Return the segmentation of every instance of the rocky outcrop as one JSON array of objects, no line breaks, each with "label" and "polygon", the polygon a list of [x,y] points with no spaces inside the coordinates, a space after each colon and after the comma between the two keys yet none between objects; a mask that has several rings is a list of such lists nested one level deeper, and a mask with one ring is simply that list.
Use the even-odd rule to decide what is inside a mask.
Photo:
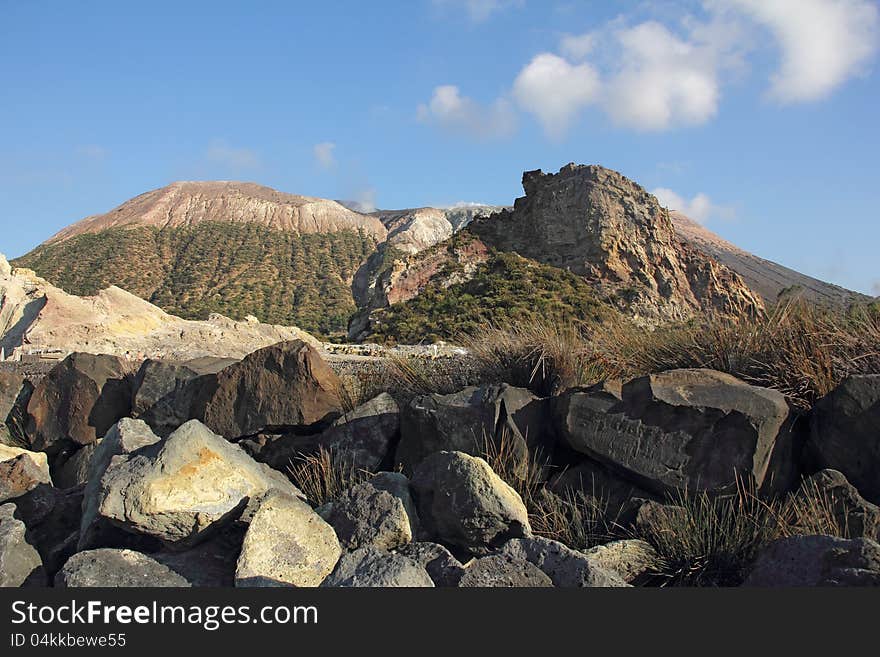
[{"label": "rocky outcrop", "polygon": [[782,393],[748,385],[729,375],[712,370],[672,370],[636,379],[623,386],[620,401],[589,391],[572,391],[559,398],[556,409],[557,428],[561,437],[571,448],[626,474],[629,479],[657,494],[679,491],[719,491],[735,489],[738,477],[751,479],[759,488],[772,485],[785,489],[793,483],[793,473],[788,464],[773,462],[774,452],[792,440],[788,430],[789,408]]},{"label": "rocky outcrop", "polygon": [[807,449],[809,457],[817,467],[838,470],[870,501],[880,504],[880,434],[880,375],[851,376],[837,388],[816,403],[811,415],[811,431]]},{"label": "rocky outcrop", "polygon": [[334,201],[285,193],[252,183],[228,181],[180,181],[138,196],[105,214],[90,216],[62,230],[52,237],[48,243],[56,243],[84,233],[95,233],[112,228],[131,227],[147,227],[164,228],[186,226],[212,221],[223,221],[235,223],[252,223],[280,231],[304,233],[329,233],[341,230],[361,230],[381,241],[385,238],[386,230],[379,219],[352,211]]},{"label": "rocky outcrop", "polygon": [[450,238],[453,233],[453,227],[447,219],[444,211],[433,208],[421,208],[404,212],[389,217],[383,222],[388,230],[386,244],[404,253],[415,254]]},{"label": "rocky outcrop", "polygon": [[764,587],[847,586],[880,586],[880,545],[869,539],[848,540],[829,536],[797,536],[774,541],[761,553],[743,586]]},{"label": "rocky outcrop", "polygon": [[341,548],[333,529],[302,500],[282,494],[270,494],[262,500],[248,527],[237,563],[235,577],[236,586],[280,586],[317,587],[331,573],[341,555]]},{"label": "rocky outcrop", "polygon": [[513,210],[474,220],[467,228],[486,244],[500,250],[516,252],[523,256],[582,275],[616,300],[619,306],[648,322],[669,319],[682,319],[702,311],[716,311],[724,313],[757,313],[763,310],[763,301],[748,288],[739,276],[703,253],[679,241],[667,212],[651,194],[619,173],[601,167],[568,164],[555,175],[533,170],[522,175],[526,196],[516,200]]},{"label": "rocky outcrop", "polygon": [[437,452],[424,460],[416,470],[411,482],[416,498],[421,519],[428,531],[442,542],[479,555],[501,547],[508,539],[529,537],[531,533],[527,510],[519,494],[500,478],[483,459],[458,452]]},{"label": "rocky outcrop", "polygon": [[164,440],[111,461],[100,482],[100,488],[96,493],[98,517],[130,532],[157,538],[167,544],[179,548],[191,546],[208,537],[211,532],[241,515],[248,503],[271,491],[301,497],[300,493],[282,474],[254,461],[238,447],[212,432],[198,421],[190,421]]},{"label": "rocky outcrop", "polygon": [[192,586],[187,580],[163,564],[144,554],[130,550],[105,548],[80,552],[71,557],[55,577],[55,586],[68,588],[79,587],[152,587],[175,588]]},{"label": "rocky outcrop", "polygon": [[39,354],[64,355],[74,352],[115,355],[132,359],[150,357],[183,361],[203,357],[241,358],[256,349],[283,341],[301,339],[317,345],[316,340],[298,328],[268,325],[253,321],[236,321],[215,314],[205,321],[190,321],[168,314],[156,306],[116,286],[111,286],[95,295],[82,297],[69,294],[26,269],[16,268],[6,275],[0,274],[0,346],[8,357],[26,357]]}]

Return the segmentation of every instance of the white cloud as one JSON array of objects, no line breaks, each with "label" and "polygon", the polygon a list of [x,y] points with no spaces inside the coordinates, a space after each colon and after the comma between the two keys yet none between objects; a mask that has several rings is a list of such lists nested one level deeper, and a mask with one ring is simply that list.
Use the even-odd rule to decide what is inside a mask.
[{"label": "white cloud", "polygon": [[720,94],[718,75],[718,60],[715,53],[694,41],[680,39],[662,24],[652,21],[616,31],[615,38],[620,48],[619,69],[609,82],[604,101],[605,108],[611,119],[617,123],[641,130],[663,130],[679,124],[700,124],[710,120],[717,113]]},{"label": "white cloud", "polygon": [[377,193],[375,189],[371,187],[366,187],[357,191],[353,200],[348,203],[349,207],[357,212],[368,213],[375,211],[377,207],[376,203]]},{"label": "white cloud", "polygon": [[596,100],[600,87],[599,75],[593,67],[586,63],[576,65],[559,56],[549,53],[543,53],[536,56],[518,75],[513,84],[513,96],[522,109],[535,115],[548,135],[555,139],[561,138],[580,111]]},{"label": "white cloud", "polygon": [[206,159],[212,163],[236,170],[251,169],[260,167],[260,159],[254,151],[246,148],[233,148],[226,141],[219,139],[214,139],[209,145],[206,155]]},{"label": "white cloud", "polygon": [[596,46],[597,40],[597,34],[593,32],[589,32],[581,35],[572,35],[568,34],[563,36],[560,42],[560,50],[563,55],[573,61],[583,61],[593,51]]},{"label": "white cloud", "polygon": [[458,87],[453,85],[443,85],[435,88],[430,101],[426,104],[419,105],[417,110],[419,121],[435,124],[448,129],[485,139],[500,137],[510,134],[515,128],[516,118],[509,101],[503,98],[498,99],[488,106],[483,106],[468,97],[462,96]]},{"label": "white cloud", "polygon": [[872,293],[876,296],[880,297],[880,280],[876,281],[872,284]]},{"label": "white cloud", "polygon": [[494,14],[511,7],[519,7],[523,4],[522,0],[433,0],[435,5],[441,7],[451,7],[464,9],[470,21],[474,23],[480,23],[486,21]]},{"label": "white cloud", "polygon": [[661,187],[651,191],[663,207],[680,212],[700,224],[704,224],[715,218],[726,219],[733,219],[734,212],[731,208],[714,204],[709,196],[703,193],[698,193],[689,200],[670,189]]},{"label": "white cloud", "polygon": [[877,51],[880,38],[880,17],[876,3],[869,0],[708,0],[707,5],[710,9],[738,11],[769,30],[773,35],[781,52],[782,59],[780,69],[772,76],[770,96],[783,103],[819,100],[828,95],[844,82],[863,71],[868,61]]},{"label": "white cloud", "polygon": [[330,170],[335,168],[336,162],[334,155],[334,151],[336,147],[335,143],[331,142],[323,142],[316,144],[313,148],[313,154],[318,165],[325,170]]}]

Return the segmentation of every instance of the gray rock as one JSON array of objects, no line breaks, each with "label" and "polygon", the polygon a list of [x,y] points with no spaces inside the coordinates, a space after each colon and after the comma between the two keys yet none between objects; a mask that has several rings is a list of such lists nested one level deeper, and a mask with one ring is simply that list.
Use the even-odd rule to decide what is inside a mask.
[{"label": "gray rock", "polygon": [[634,498],[650,498],[650,493],[629,481],[624,477],[591,460],[585,460],[580,463],[563,471],[551,479],[549,486],[551,491],[560,494],[567,492],[579,492],[595,501],[598,506],[605,508],[606,522],[611,523],[623,524],[624,516]]},{"label": "gray rock", "polygon": [[399,498],[384,490],[378,489],[368,481],[354,486],[345,491],[334,500],[325,518],[335,531],[343,548],[349,551],[370,546],[383,550],[391,550],[412,541],[413,536],[410,521],[403,503]]},{"label": "gray rock", "polygon": [[661,558],[654,548],[646,541],[634,539],[612,541],[592,548],[584,552],[591,562],[606,571],[617,573],[624,581],[631,584],[641,581],[653,571],[657,569],[661,562]]},{"label": "gray rock", "polygon": [[771,485],[784,489],[790,485],[795,474],[784,459],[774,458],[775,451],[792,449],[788,406],[783,395],[776,391],[751,386],[729,375],[710,370],[689,369],[671,371],[639,378],[624,385],[618,403],[594,392],[575,390],[558,398],[555,414],[559,434],[570,447],[623,473],[635,483],[656,494],[683,491],[723,491],[735,489],[737,477],[751,478],[759,488]]},{"label": "gray rock", "polygon": [[465,570],[462,563],[451,554],[448,549],[441,545],[429,542],[419,542],[408,544],[398,548],[396,552],[420,564],[428,573],[436,587],[457,587]]},{"label": "gray rock", "polygon": [[192,546],[207,537],[209,532],[241,515],[249,501],[258,499],[267,492],[276,491],[298,497],[302,495],[282,474],[256,462],[238,447],[212,432],[198,421],[189,421],[165,440],[114,460],[102,477],[98,496],[97,515],[130,532],[152,536],[179,548]]},{"label": "gray rock", "polygon": [[458,452],[437,452],[425,459],[417,469],[411,483],[415,493],[421,519],[428,531],[443,543],[460,547],[477,554],[485,553],[512,538],[522,538],[531,536],[527,510],[520,496],[494,472],[483,459]]},{"label": "gray rock", "polygon": [[417,397],[401,410],[401,437],[396,454],[396,462],[402,464],[405,472],[410,473],[430,454],[440,451],[458,451],[473,455],[483,454],[487,443],[499,442],[503,435],[509,449],[522,456],[526,455],[528,444],[539,444],[544,438],[546,419],[546,403],[528,391],[502,384],[477,388],[471,387],[449,395],[432,394]]},{"label": "gray rock", "polygon": [[261,502],[248,527],[236,568],[235,581],[237,587],[275,586],[317,587],[331,573],[342,553],[339,541],[333,529],[301,499],[279,494],[269,494]]},{"label": "gray rock", "polygon": [[403,504],[410,522],[411,532],[414,540],[420,538],[423,532],[416,505],[411,493],[409,478],[401,473],[395,472],[378,472],[368,482],[375,488],[386,491],[398,498]]},{"label": "gray rock", "polygon": [[45,574],[39,553],[26,539],[26,528],[24,523],[15,516],[16,508],[14,504],[9,503],[0,505],[0,587],[40,586],[45,584]]},{"label": "gray rock", "polygon": [[318,443],[331,450],[341,462],[357,469],[373,472],[379,469],[386,460],[389,452],[400,432],[400,412],[396,401],[387,393],[383,393],[339,418],[320,437]]},{"label": "gray rock", "polygon": [[26,423],[25,417],[27,404],[33,391],[33,384],[21,375],[13,372],[1,371],[0,376],[0,444],[11,445],[20,445],[28,443],[24,431]]},{"label": "gray rock", "polygon": [[828,504],[839,527],[850,536],[855,537],[863,536],[880,540],[880,508],[864,499],[853,485],[849,483],[843,474],[835,470],[826,469],[806,478],[795,495],[794,501],[808,504],[806,498],[818,495],[820,504]]},{"label": "gray rock", "polygon": [[104,548],[80,552],[72,556],[55,577],[55,587],[101,587],[122,588],[145,587],[181,588],[191,586],[187,580],[156,560],[144,554],[130,550],[120,549]]},{"label": "gray rock", "polygon": [[53,454],[92,443],[103,436],[119,419],[128,415],[131,408],[131,394],[130,365],[116,356],[74,353],[57,365],[36,385],[27,407],[27,434],[33,449]]},{"label": "gray rock", "polygon": [[519,559],[507,554],[500,554],[474,559],[466,566],[459,582],[458,586],[466,588],[476,587],[480,588],[497,587],[552,587],[553,584],[549,576],[533,564],[523,559]]},{"label": "gray rock", "polygon": [[880,504],[880,470],[877,466],[880,461],[880,433],[877,429],[880,424],[880,375],[850,376],[837,388],[816,403],[811,414],[811,429],[807,449],[808,454],[818,468],[833,469],[842,473],[858,490],[865,498],[876,504]]},{"label": "gray rock", "polygon": [[387,553],[372,547],[367,547],[343,554],[332,573],[322,582],[322,587],[433,587],[434,583],[425,569],[415,561],[400,554]]},{"label": "gray rock", "polygon": [[243,523],[235,523],[220,529],[208,539],[189,549],[182,551],[164,550],[147,554],[151,557],[161,563],[185,579],[194,587],[230,588],[234,586],[237,561],[241,551],[244,538],[248,526]]},{"label": "gray rock", "polygon": [[100,443],[104,439],[99,439],[98,441],[82,447],[75,452],[65,461],[61,467],[56,469],[54,480],[56,485],[60,488],[69,488],[87,484],[89,479],[90,467],[91,458]]},{"label": "gray rock", "polygon": [[134,379],[133,386],[132,407],[131,411],[133,417],[138,417],[146,412],[164,398],[172,396],[181,389],[186,382],[198,376],[198,372],[181,363],[151,359],[143,362]]},{"label": "gray rock", "polygon": [[856,539],[850,540],[827,536],[797,536],[773,541],[758,557],[743,586],[766,587],[833,586],[880,586],[880,545],[869,539]]},{"label": "gray rock", "polygon": [[160,440],[143,421],[124,418],[111,428],[95,449],[89,461],[89,470],[87,476],[87,482],[83,495],[83,508],[78,549],[82,550],[117,541],[110,538],[118,533],[118,529],[106,519],[99,517],[98,511],[100,503],[101,486],[103,477],[113,461],[114,457],[124,456],[143,448],[155,444]]},{"label": "gray rock", "polygon": [[[0,503],[15,499],[42,484],[51,483],[47,468],[38,464],[28,451],[23,450],[20,454],[12,458],[0,461]],[[1,449],[15,449],[4,446]]]},{"label": "gray rock", "polygon": [[28,540],[39,552],[50,580],[72,554],[76,553],[82,512],[83,492],[82,487],[61,490],[47,484],[42,484],[15,500],[16,514],[27,526]]},{"label": "gray rock", "polygon": [[514,539],[507,542],[500,553],[520,561],[526,561],[536,566],[550,578],[554,586],[571,588],[584,587],[624,587],[628,585],[617,572],[603,568],[597,563],[590,560],[584,553],[576,551],[559,542],[544,538],[538,537],[527,539]]}]

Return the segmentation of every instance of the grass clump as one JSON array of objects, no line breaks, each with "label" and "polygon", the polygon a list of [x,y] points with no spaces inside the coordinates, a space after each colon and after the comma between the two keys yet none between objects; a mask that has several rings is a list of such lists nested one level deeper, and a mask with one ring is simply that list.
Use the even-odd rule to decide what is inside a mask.
[{"label": "grass clump", "polygon": [[332,501],[350,487],[369,480],[373,473],[355,467],[339,457],[331,450],[321,446],[316,454],[301,454],[288,465],[289,476],[295,485],[302,491],[313,506],[318,507]]}]

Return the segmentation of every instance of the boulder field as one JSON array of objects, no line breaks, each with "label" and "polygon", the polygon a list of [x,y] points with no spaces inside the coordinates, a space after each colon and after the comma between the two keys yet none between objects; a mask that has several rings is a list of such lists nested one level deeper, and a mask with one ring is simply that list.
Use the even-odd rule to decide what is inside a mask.
[{"label": "boulder field", "polygon": [[[880,376],[854,376],[818,402],[808,414],[793,412],[783,395],[708,369],[684,369],[567,390],[549,399],[503,383],[469,387],[453,393],[397,396],[386,391],[354,408],[345,405],[341,382],[310,343],[295,340],[263,348],[240,360],[181,363],[149,360],[136,370],[117,357],[73,353],[37,383],[9,374],[0,380],[0,586],[477,587],[628,587],[646,582],[663,558],[638,529],[685,512],[673,502],[693,494],[722,499],[745,485],[762,497],[786,496],[795,500],[813,490],[830,499],[829,514],[860,538],[797,534],[771,541],[757,554],[741,581],[750,586],[880,585],[880,451]],[[540,456],[540,499],[576,494],[583,499],[604,499],[623,534],[582,550],[546,536],[547,518],[534,515],[534,501],[497,457],[502,452],[517,462]],[[304,480],[294,462],[330,458],[329,466]]]}]

